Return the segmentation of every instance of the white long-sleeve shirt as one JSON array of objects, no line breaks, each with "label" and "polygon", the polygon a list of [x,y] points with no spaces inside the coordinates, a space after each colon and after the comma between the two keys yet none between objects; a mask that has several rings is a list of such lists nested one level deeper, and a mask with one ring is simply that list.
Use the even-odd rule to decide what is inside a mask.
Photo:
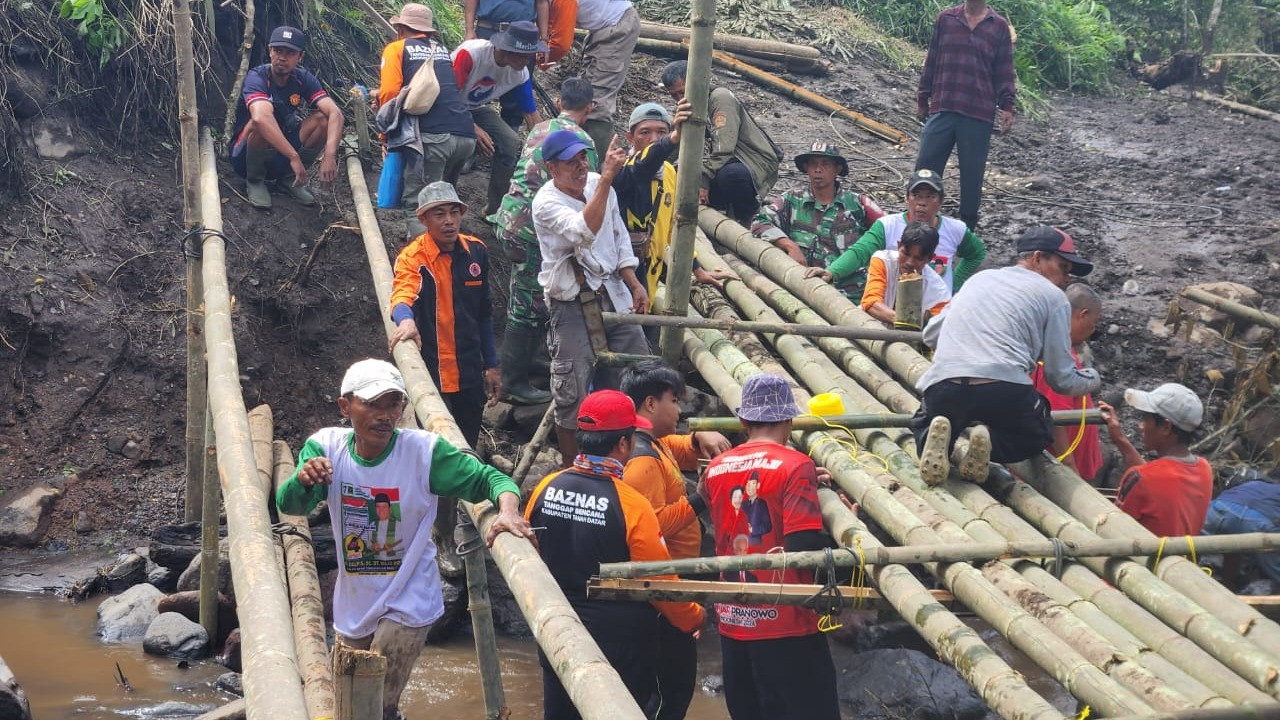
[{"label": "white long-sleeve shirt", "polygon": [[[575,256],[582,266],[588,286],[597,291],[603,287],[618,313],[629,312],[633,302],[631,293],[621,275],[621,270],[638,266],[626,227],[619,210],[615,193],[609,188],[609,197],[601,228],[594,234],[588,227],[583,214],[586,203],[558,190],[552,181],[539,188],[532,204],[533,222],[542,255],[542,262],[538,278],[548,300],[577,301],[579,287],[569,260]],[[589,173],[584,194],[589,199],[595,194],[601,178],[597,173]]]},{"label": "white long-sleeve shirt", "polygon": [[1067,396],[1078,396],[1098,390],[1101,383],[1095,369],[1077,369],[1071,353],[1070,334],[1070,305],[1063,291],[1040,274],[1018,265],[979,272],[971,277],[943,311],[929,323],[924,332],[924,343],[936,348],[933,364],[917,383],[918,390],[924,390],[940,381],[964,377],[982,378],[1031,385],[1030,376],[1043,358],[1045,379],[1054,390]]}]

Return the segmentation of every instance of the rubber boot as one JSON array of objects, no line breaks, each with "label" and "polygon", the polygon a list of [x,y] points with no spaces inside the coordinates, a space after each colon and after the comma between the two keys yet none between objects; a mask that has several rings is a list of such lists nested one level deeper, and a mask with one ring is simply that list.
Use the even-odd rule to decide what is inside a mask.
[{"label": "rubber boot", "polygon": [[931,420],[924,446],[920,454],[920,471],[922,480],[929,486],[936,486],[942,484],[947,478],[950,468],[950,462],[948,456],[948,447],[950,443],[951,429],[949,420],[944,416],[936,416]]},{"label": "rubber boot", "polygon": [[[597,156],[602,163],[612,138],[617,134],[611,121],[599,119],[588,119],[581,126],[592,139],[596,149]],[[592,171],[597,171],[597,168],[592,168]]]},{"label": "rubber boot", "polygon": [[509,323],[504,338],[500,358],[504,399],[514,404],[527,405],[536,405],[550,402],[552,397],[550,392],[534,388],[529,382],[529,372],[531,363],[538,349],[538,343],[543,342],[543,334],[539,329],[513,325]]},{"label": "rubber boot", "polygon": [[[293,184],[297,176],[291,173],[280,180],[280,186],[293,197],[296,202],[304,206],[312,206],[316,204],[316,200],[306,184],[298,185]],[[298,151],[302,162],[305,168],[310,168],[322,152],[317,149],[303,148]]]},{"label": "rubber boot", "polygon": [[252,206],[259,209],[269,209],[273,206],[270,191],[266,183],[267,168],[278,153],[273,148],[255,149],[251,147],[245,147],[246,187],[248,199]]},{"label": "rubber boot", "polygon": [[574,459],[578,453],[575,431],[557,426],[555,428],[559,448],[562,455],[562,467],[565,468],[571,467]]},{"label": "rubber boot", "polygon": [[959,468],[960,475],[965,479],[975,483],[983,483],[987,478],[991,454],[991,441],[988,428],[983,425],[975,425],[970,431],[968,450],[960,461]]}]

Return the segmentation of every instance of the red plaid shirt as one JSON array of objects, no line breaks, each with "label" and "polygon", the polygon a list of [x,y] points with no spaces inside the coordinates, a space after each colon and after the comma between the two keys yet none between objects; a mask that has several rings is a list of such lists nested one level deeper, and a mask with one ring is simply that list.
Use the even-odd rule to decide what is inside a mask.
[{"label": "red plaid shirt", "polygon": [[1011,32],[1006,20],[988,7],[986,15],[974,30],[969,29],[962,4],[941,12],[936,20],[917,94],[917,104],[922,115],[941,111],[953,112],[984,121],[992,121],[997,107],[1003,110],[1012,110],[1016,96]]}]

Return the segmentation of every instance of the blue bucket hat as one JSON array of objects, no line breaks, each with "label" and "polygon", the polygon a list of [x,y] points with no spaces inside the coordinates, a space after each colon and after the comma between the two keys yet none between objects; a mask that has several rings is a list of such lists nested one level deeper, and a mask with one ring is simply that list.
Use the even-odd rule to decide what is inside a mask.
[{"label": "blue bucket hat", "polygon": [[759,374],[749,378],[743,386],[740,406],[736,412],[739,419],[750,422],[763,423],[777,423],[792,419],[798,415],[799,411],[790,387],[785,379],[776,374]]}]

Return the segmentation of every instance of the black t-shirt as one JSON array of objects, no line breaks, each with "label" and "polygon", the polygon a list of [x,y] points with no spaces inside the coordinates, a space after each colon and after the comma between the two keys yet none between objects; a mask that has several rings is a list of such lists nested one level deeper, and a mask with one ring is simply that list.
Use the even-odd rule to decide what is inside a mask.
[{"label": "black t-shirt", "polygon": [[238,140],[250,118],[249,106],[256,102],[265,101],[272,103],[274,116],[282,131],[287,133],[298,124],[297,111],[305,105],[315,107],[320,99],[327,97],[327,93],[314,74],[302,67],[297,67],[283,85],[277,85],[272,81],[270,63],[252,68],[246,75],[241,95],[242,101],[236,108],[236,121],[233,136]]}]

